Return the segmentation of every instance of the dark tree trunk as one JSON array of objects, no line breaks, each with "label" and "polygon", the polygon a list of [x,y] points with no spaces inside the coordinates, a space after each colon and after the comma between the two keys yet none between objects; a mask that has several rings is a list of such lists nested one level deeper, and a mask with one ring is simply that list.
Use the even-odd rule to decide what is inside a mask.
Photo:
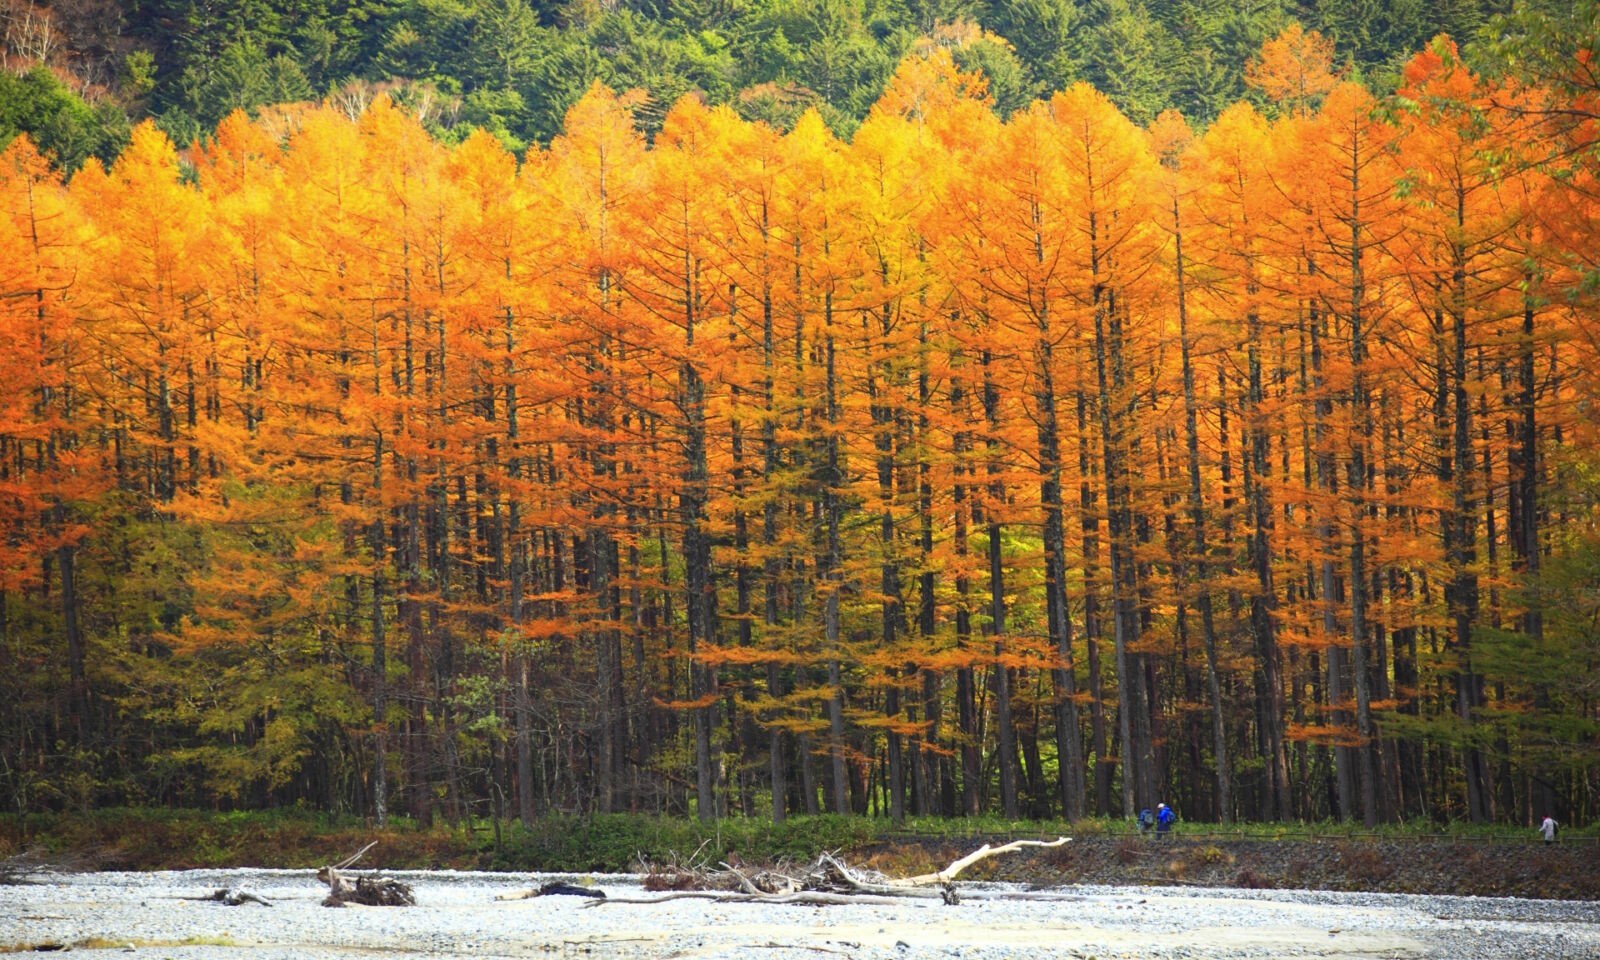
[{"label": "dark tree trunk", "polygon": [[1283,821],[1291,818],[1291,799],[1282,726],[1284,711],[1280,661],[1272,612],[1276,597],[1271,567],[1272,506],[1265,485],[1269,472],[1270,458],[1269,438],[1262,410],[1264,399],[1261,353],[1261,325],[1259,316],[1252,311],[1248,317],[1248,420],[1249,454],[1246,473],[1252,527],[1249,552],[1258,587],[1250,602],[1252,630],[1256,641],[1261,683],[1259,698],[1264,752],[1268,772],[1270,811],[1262,812]]},{"label": "dark tree trunk", "polygon": [[987,523],[990,598],[989,632],[993,639],[994,666],[990,672],[992,691],[995,698],[999,765],[1003,813],[1014,820],[1019,815],[1015,731],[1008,671],[1003,666],[1005,655],[1005,623],[1004,576],[1001,529],[995,509],[997,505],[1004,502],[1004,488],[998,460],[999,430],[999,391],[992,377],[990,352],[985,350],[982,357],[984,376],[984,408],[989,430],[988,440],[989,501],[984,512]]},{"label": "dark tree trunk", "polygon": [[[969,434],[963,431],[956,434],[953,447],[957,462],[954,489],[954,547],[957,559],[955,624],[957,648],[964,653],[972,649],[972,613],[971,582],[966,572],[969,553],[969,525],[974,513],[972,498],[964,479],[971,473],[961,460],[969,450]],[[962,776],[961,815],[970,817],[979,814],[980,743],[978,733],[976,692],[972,665],[965,663],[956,670],[956,700]],[[958,422],[966,413],[965,396],[958,381],[951,387],[951,404]]]},{"label": "dark tree trunk", "polygon": [[1174,199],[1173,208],[1176,255],[1176,272],[1184,401],[1189,513],[1194,532],[1193,557],[1194,576],[1198,589],[1196,600],[1201,615],[1203,644],[1206,661],[1207,688],[1211,705],[1213,752],[1216,769],[1218,820],[1224,824],[1232,821],[1232,774],[1229,764],[1224,709],[1220,681],[1219,658],[1211,591],[1206,515],[1201,484],[1198,432],[1198,412],[1192,356],[1192,343],[1188,326],[1185,263],[1183,255],[1181,221],[1177,203]]},{"label": "dark tree trunk", "polygon": [[1056,705],[1056,732],[1060,795],[1065,816],[1071,822],[1083,817],[1085,786],[1072,642],[1072,625],[1066,599],[1067,566],[1062,493],[1062,466],[1052,360],[1053,348],[1046,326],[1036,348],[1039,354],[1039,386],[1035,394],[1038,420],[1039,462],[1046,571],[1047,621],[1054,650],[1061,665],[1053,669]]}]

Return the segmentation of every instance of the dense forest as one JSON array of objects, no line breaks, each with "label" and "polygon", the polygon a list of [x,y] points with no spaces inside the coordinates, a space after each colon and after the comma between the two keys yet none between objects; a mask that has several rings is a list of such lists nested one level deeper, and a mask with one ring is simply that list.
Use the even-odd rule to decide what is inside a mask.
[{"label": "dense forest", "polygon": [[820,107],[778,126],[699,99],[589,86],[548,145],[515,153],[493,129],[440,137],[423,106],[381,93],[236,111],[184,151],[153,120],[138,124],[109,166],[90,155],[70,174],[18,135],[0,157],[0,788],[16,812],[125,803],[234,807],[301,805],[384,817],[629,810],[712,816],[807,813],[1124,817],[1163,798],[1191,819],[1592,819],[1600,806],[1600,179],[1595,4],[1556,17],[1525,10],[1495,22],[1475,70],[1443,35],[1406,59],[1387,94],[1352,81],[1334,42],[1293,23],[1261,45],[1242,71],[1251,94],[1201,126],[1168,109],[1148,118],[1077,82],[1007,114],[965,52],[1001,42],[975,28],[935,29],[900,62],[847,138]]},{"label": "dense forest", "polygon": [[[633,112],[647,136],[657,130],[667,109],[687,92],[787,131],[807,109],[816,108],[836,135],[847,137],[868,113],[901,59],[925,36],[962,37],[952,48],[959,67],[985,73],[992,101],[1001,116],[1081,80],[1098,88],[1134,122],[1145,124],[1166,108],[1179,109],[1191,123],[1206,123],[1240,98],[1268,105],[1245,81],[1246,64],[1263,43],[1293,20],[1333,40],[1336,65],[1379,92],[1391,91],[1408,57],[1440,32],[1467,42],[1495,15],[1510,12],[1510,0],[893,0],[180,0],[0,0],[6,67],[0,74],[0,141],[21,130],[72,169],[90,154],[109,163],[128,140],[129,123],[151,116],[179,146],[186,146],[233,110],[316,97],[360,107],[381,92],[416,114],[435,139],[454,144],[479,127],[494,133],[513,153],[551,140],[571,105],[597,80],[617,90],[642,89],[647,97]],[[1535,1],[1559,11],[1565,2]]]}]

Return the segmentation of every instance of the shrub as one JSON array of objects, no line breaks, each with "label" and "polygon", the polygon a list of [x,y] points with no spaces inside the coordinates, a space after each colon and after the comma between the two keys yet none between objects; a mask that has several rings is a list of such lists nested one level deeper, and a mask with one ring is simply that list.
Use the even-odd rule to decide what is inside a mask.
[{"label": "shrub", "polygon": [[1345,845],[1340,851],[1340,866],[1349,879],[1364,884],[1374,884],[1382,881],[1394,873],[1394,866],[1388,862],[1378,849],[1368,846]]},{"label": "shrub", "polygon": [[1232,855],[1213,845],[1192,848],[1189,854],[1189,859],[1195,866],[1210,865],[1225,863],[1231,864],[1235,859]]},{"label": "shrub", "polygon": [[1233,886],[1245,889],[1270,889],[1275,886],[1270,880],[1258,874],[1249,866],[1245,866],[1238,871],[1233,880]]}]

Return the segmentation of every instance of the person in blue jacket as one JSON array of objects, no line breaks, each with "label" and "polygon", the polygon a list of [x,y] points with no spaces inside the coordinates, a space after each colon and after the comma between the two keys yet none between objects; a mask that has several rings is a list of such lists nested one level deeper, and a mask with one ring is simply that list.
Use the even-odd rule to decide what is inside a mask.
[{"label": "person in blue jacket", "polygon": [[1169,831],[1175,819],[1175,815],[1172,809],[1163,803],[1159,803],[1157,808],[1156,821],[1156,829],[1158,837],[1164,837]]}]

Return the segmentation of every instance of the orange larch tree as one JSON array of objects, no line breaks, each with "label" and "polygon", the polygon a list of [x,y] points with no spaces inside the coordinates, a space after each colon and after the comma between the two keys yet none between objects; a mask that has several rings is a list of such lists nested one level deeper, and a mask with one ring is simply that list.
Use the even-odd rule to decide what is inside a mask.
[{"label": "orange larch tree", "polygon": [[546,812],[805,813],[1130,815],[1165,798],[1193,819],[1448,816],[1505,820],[1596,811],[1584,774],[1595,732],[1588,576],[1600,543],[1593,490],[1595,174],[1579,161],[1596,140],[1586,91],[1557,124],[1550,92],[1474,76],[1444,38],[1412,60],[1394,97],[1338,82],[1325,40],[1294,27],[1268,42],[1248,75],[1264,112],[1237,104],[1200,132],[1168,113],[1143,132],[1081,84],[997,118],[982,75],[957,67],[963,27],[905,61],[848,143],[809,112],[786,134],[690,99],[635,122],[642,95],[591,88],[550,146],[516,158],[484,132],[442,142],[390,98],[235,114],[186,152],[146,124],[109,171],[92,161],[66,185],[22,139],[0,161],[0,668],[0,752],[18,805],[143,797],[168,803],[317,805],[455,819],[511,798],[526,825]]}]

